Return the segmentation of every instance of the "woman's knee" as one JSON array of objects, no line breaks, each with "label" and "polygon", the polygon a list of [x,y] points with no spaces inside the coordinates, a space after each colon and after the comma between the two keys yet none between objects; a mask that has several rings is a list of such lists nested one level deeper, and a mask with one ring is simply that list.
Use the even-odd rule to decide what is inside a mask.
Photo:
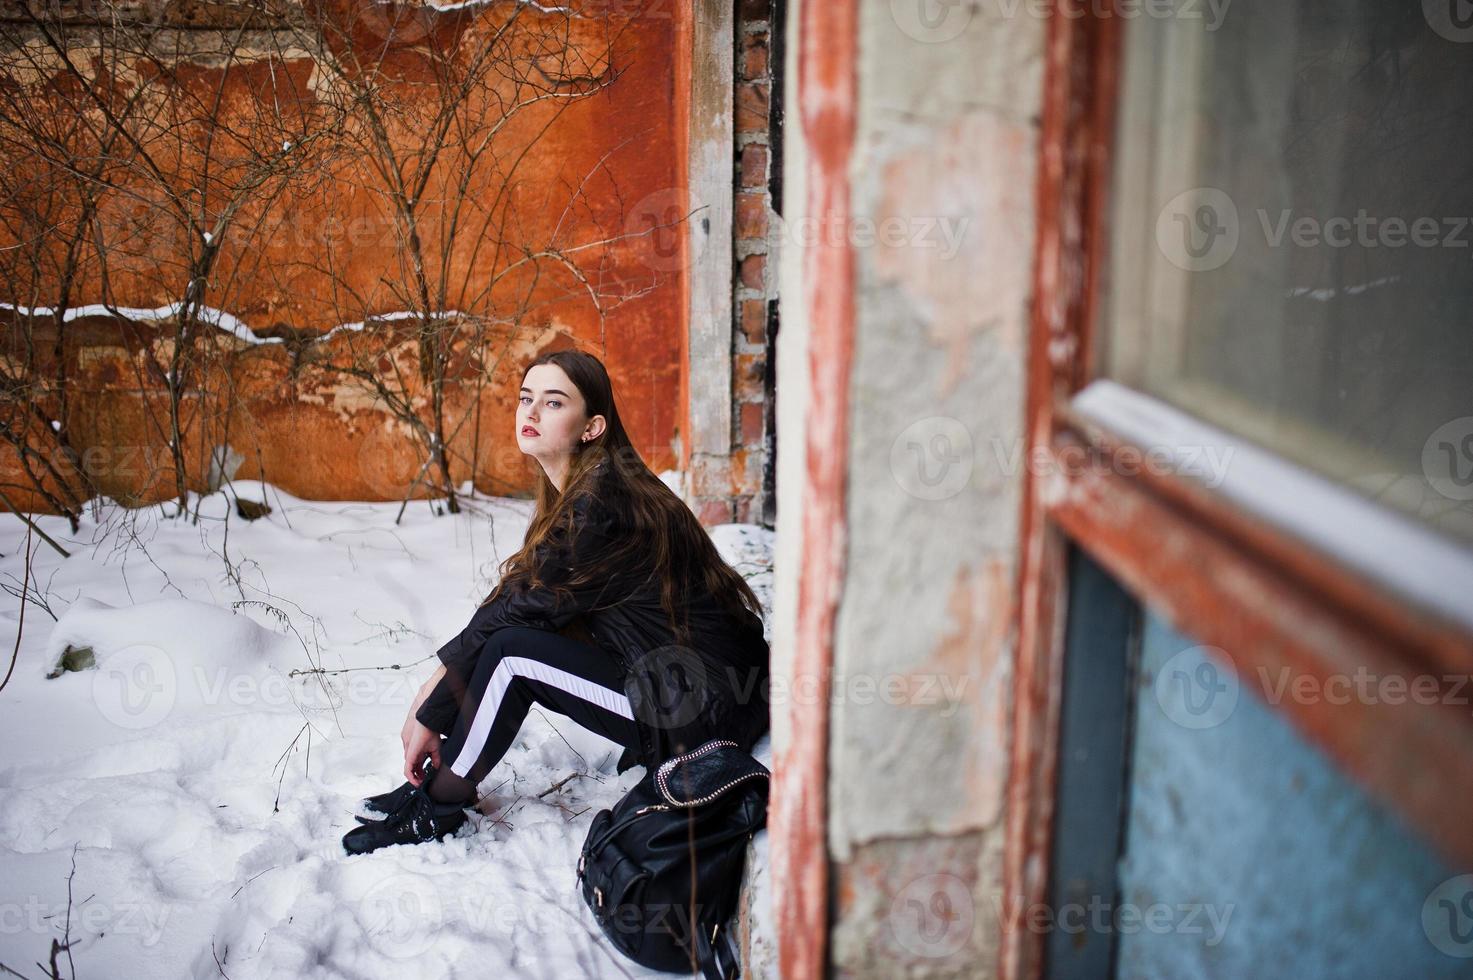
[{"label": "woman's knee", "polygon": [[536,627],[520,626],[508,626],[497,630],[484,641],[474,669],[483,684],[508,657],[539,659],[540,643],[557,634]]},{"label": "woman's knee", "polygon": [[507,649],[515,649],[521,653],[535,651],[539,643],[559,634],[538,627],[517,625],[502,627],[491,634],[487,641],[486,652],[504,653]]},{"label": "woman's knee", "polygon": [[482,645],[476,662],[478,670],[487,671],[494,669],[495,665],[513,650],[521,651],[527,647],[526,635],[529,631],[538,632],[529,627],[509,626],[498,629],[487,637]]}]

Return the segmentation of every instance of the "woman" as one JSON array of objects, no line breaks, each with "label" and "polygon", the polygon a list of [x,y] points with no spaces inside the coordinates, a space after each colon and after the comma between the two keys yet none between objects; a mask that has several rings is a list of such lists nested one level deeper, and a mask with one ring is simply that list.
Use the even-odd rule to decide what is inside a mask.
[{"label": "woman", "polygon": [[382,819],[365,818],[342,839],[348,853],[365,853],[390,844],[435,840],[458,829],[477,800],[476,787],[510,747],[532,704],[542,705],[626,747],[618,772],[638,763],[651,772],[665,759],[716,737],[731,738],[747,750],[768,730],[768,646],[763,635],[761,603],[742,577],[725,563],[693,512],[642,462],[622,427],[604,365],[589,353],[567,350],[542,354],[524,374],[516,420],[517,445],[541,465],[534,514],[521,549],[502,564],[500,580],[460,633],[437,651],[442,664],[419,691],[402,728],[405,784],[363,802]]}]

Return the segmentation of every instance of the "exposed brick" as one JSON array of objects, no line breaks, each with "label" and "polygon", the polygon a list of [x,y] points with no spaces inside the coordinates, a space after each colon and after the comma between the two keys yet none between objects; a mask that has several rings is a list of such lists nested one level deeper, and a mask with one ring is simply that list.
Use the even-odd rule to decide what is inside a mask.
[{"label": "exposed brick", "polygon": [[708,527],[720,524],[733,522],[734,515],[732,505],[729,500],[719,499],[709,499],[699,503],[698,518],[702,525]]},{"label": "exposed brick", "polygon": [[740,523],[755,523],[753,513],[757,502],[751,496],[741,496],[736,500],[735,518],[735,522]]},{"label": "exposed brick", "polygon": [[768,68],[768,39],[766,33],[755,33],[743,37],[742,64],[742,76],[747,79],[760,79],[766,76]]},{"label": "exposed brick", "polygon": [[761,20],[768,20],[770,16],[770,0],[741,0],[740,7],[740,19],[744,21]]},{"label": "exposed brick", "polygon": [[745,82],[738,85],[735,96],[736,108],[736,132],[741,133],[766,133],[768,128],[769,94],[770,85],[766,82]]},{"label": "exposed brick", "polygon": [[741,154],[740,181],[742,187],[761,187],[766,183],[769,154],[768,147],[753,142],[744,147]]},{"label": "exposed brick", "polygon": [[745,494],[754,494],[760,492],[764,455],[760,448],[749,450],[742,447],[733,452],[731,459],[731,493],[738,496]]},{"label": "exposed brick", "polygon": [[749,402],[741,404],[741,440],[744,445],[751,446],[756,446],[761,443],[763,436],[764,405],[759,402]]},{"label": "exposed brick", "polygon": [[756,254],[742,258],[740,266],[740,278],[743,285],[751,288],[760,290],[764,288],[764,278],[766,263],[766,255]]},{"label": "exposed brick", "polygon": [[763,398],[764,388],[765,355],[761,354],[739,354],[735,354],[733,367],[735,398],[737,402],[759,401]]},{"label": "exposed brick", "polygon": [[738,240],[745,239],[765,239],[767,234],[767,209],[765,192],[747,192],[736,195],[735,214],[735,236]]},{"label": "exposed brick", "polygon": [[746,341],[753,344],[762,345],[766,340],[767,307],[765,301],[754,299],[741,301],[741,328]]}]

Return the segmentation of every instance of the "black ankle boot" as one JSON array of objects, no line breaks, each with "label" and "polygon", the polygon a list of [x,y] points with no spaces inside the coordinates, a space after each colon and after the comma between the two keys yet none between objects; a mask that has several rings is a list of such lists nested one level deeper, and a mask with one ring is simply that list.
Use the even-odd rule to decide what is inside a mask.
[{"label": "black ankle boot", "polygon": [[355,814],[355,819],[363,823],[375,821],[397,810],[412,793],[415,788],[412,783],[406,781],[393,790],[366,798],[361,801],[361,806],[366,810],[379,816],[371,817],[365,817]]},{"label": "black ankle boot", "polygon": [[418,843],[437,840],[454,833],[468,820],[464,808],[472,804],[440,803],[429,797],[427,788],[433,778],[433,765],[427,763],[425,778],[419,787],[412,786],[401,802],[381,820],[359,819],[365,824],[350,831],[341,840],[348,854],[365,854],[382,847],[405,843]]}]

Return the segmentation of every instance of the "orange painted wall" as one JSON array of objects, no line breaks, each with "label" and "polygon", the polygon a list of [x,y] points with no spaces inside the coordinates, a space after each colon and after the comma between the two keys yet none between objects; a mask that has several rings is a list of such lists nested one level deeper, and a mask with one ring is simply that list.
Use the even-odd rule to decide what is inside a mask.
[{"label": "orange painted wall", "polygon": [[[655,471],[680,464],[675,450],[686,406],[682,368],[686,329],[683,225],[652,230],[683,215],[689,80],[680,47],[688,42],[688,10],[674,4],[635,11],[636,19],[582,23],[568,43],[595,61],[605,38],[612,38],[610,65],[620,76],[603,92],[552,111],[537,107],[513,122],[499,146],[527,149],[509,191],[498,174],[482,174],[473,191],[485,201],[510,192],[520,241],[544,243],[555,228],[564,247],[644,232],[648,234],[580,252],[612,292],[633,296],[601,317],[570,281],[549,276],[534,290],[535,308],[517,323],[492,328],[498,360],[458,357],[447,398],[453,414],[472,413],[451,445],[478,464],[458,463],[451,474],[488,492],[516,494],[531,488],[535,464],[516,449],[512,420],[522,367],[542,347],[578,345],[599,355],[609,368],[625,427]],[[205,385],[214,427],[185,433],[194,486],[228,416],[228,443],[245,457],[235,477],[267,479],[300,496],[322,499],[392,499],[401,496],[419,462],[410,445],[360,391],[324,366],[358,338],[342,330],[323,342],[313,339],[336,324],[404,308],[378,281],[392,271],[391,224],[375,216],[377,196],[365,186],[360,161],[337,161],[326,185],[316,194],[283,195],[248,217],[259,233],[227,235],[222,256],[223,285],[205,299],[277,343],[247,344],[223,332],[210,338],[218,353]],[[159,499],[172,494],[164,444],[144,417],[145,402],[163,393],[141,370],[137,350],[156,328],[92,316],[67,323],[64,348],[71,380],[68,426],[72,443],[105,493]],[[158,279],[142,256],[132,271],[119,260],[110,272],[118,305],[155,308],[178,298],[179,289]],[[468,236],[451,253],[449,280],[478,291],[507,260],[490,261]],[[0,479],[17,506],[40,509],[8,450],[0,455]],[[240,71],[226,80],[227,104],[238,106],[261,86],[257,71]],[[348,304],[320,267],[330,255],[340,280],[366,301]],[[95,303],[100,297],[98,283],[85,278],[71,305]],[[586,193],[570,208],[568,187],[586,179]],[[195,79],[204,86],[219,82],[218,71],[199,69]],[[408,129],[393,136],[407,152],[419,136]],[[49,352],[53,337],[42,326],[37,334],[38,349]],[[313,64],[306,60],[287,67],[309,77]],[[398,351],[412,376],[413,346]],[[405,52],[404,73],[413,78],[413,51]],[[124,221],[125,209],[113,209],[103,219]],[[26,304],[31,296],[9,295],[6,302]],[[475,378],[487,374],[477,400]]]}]

